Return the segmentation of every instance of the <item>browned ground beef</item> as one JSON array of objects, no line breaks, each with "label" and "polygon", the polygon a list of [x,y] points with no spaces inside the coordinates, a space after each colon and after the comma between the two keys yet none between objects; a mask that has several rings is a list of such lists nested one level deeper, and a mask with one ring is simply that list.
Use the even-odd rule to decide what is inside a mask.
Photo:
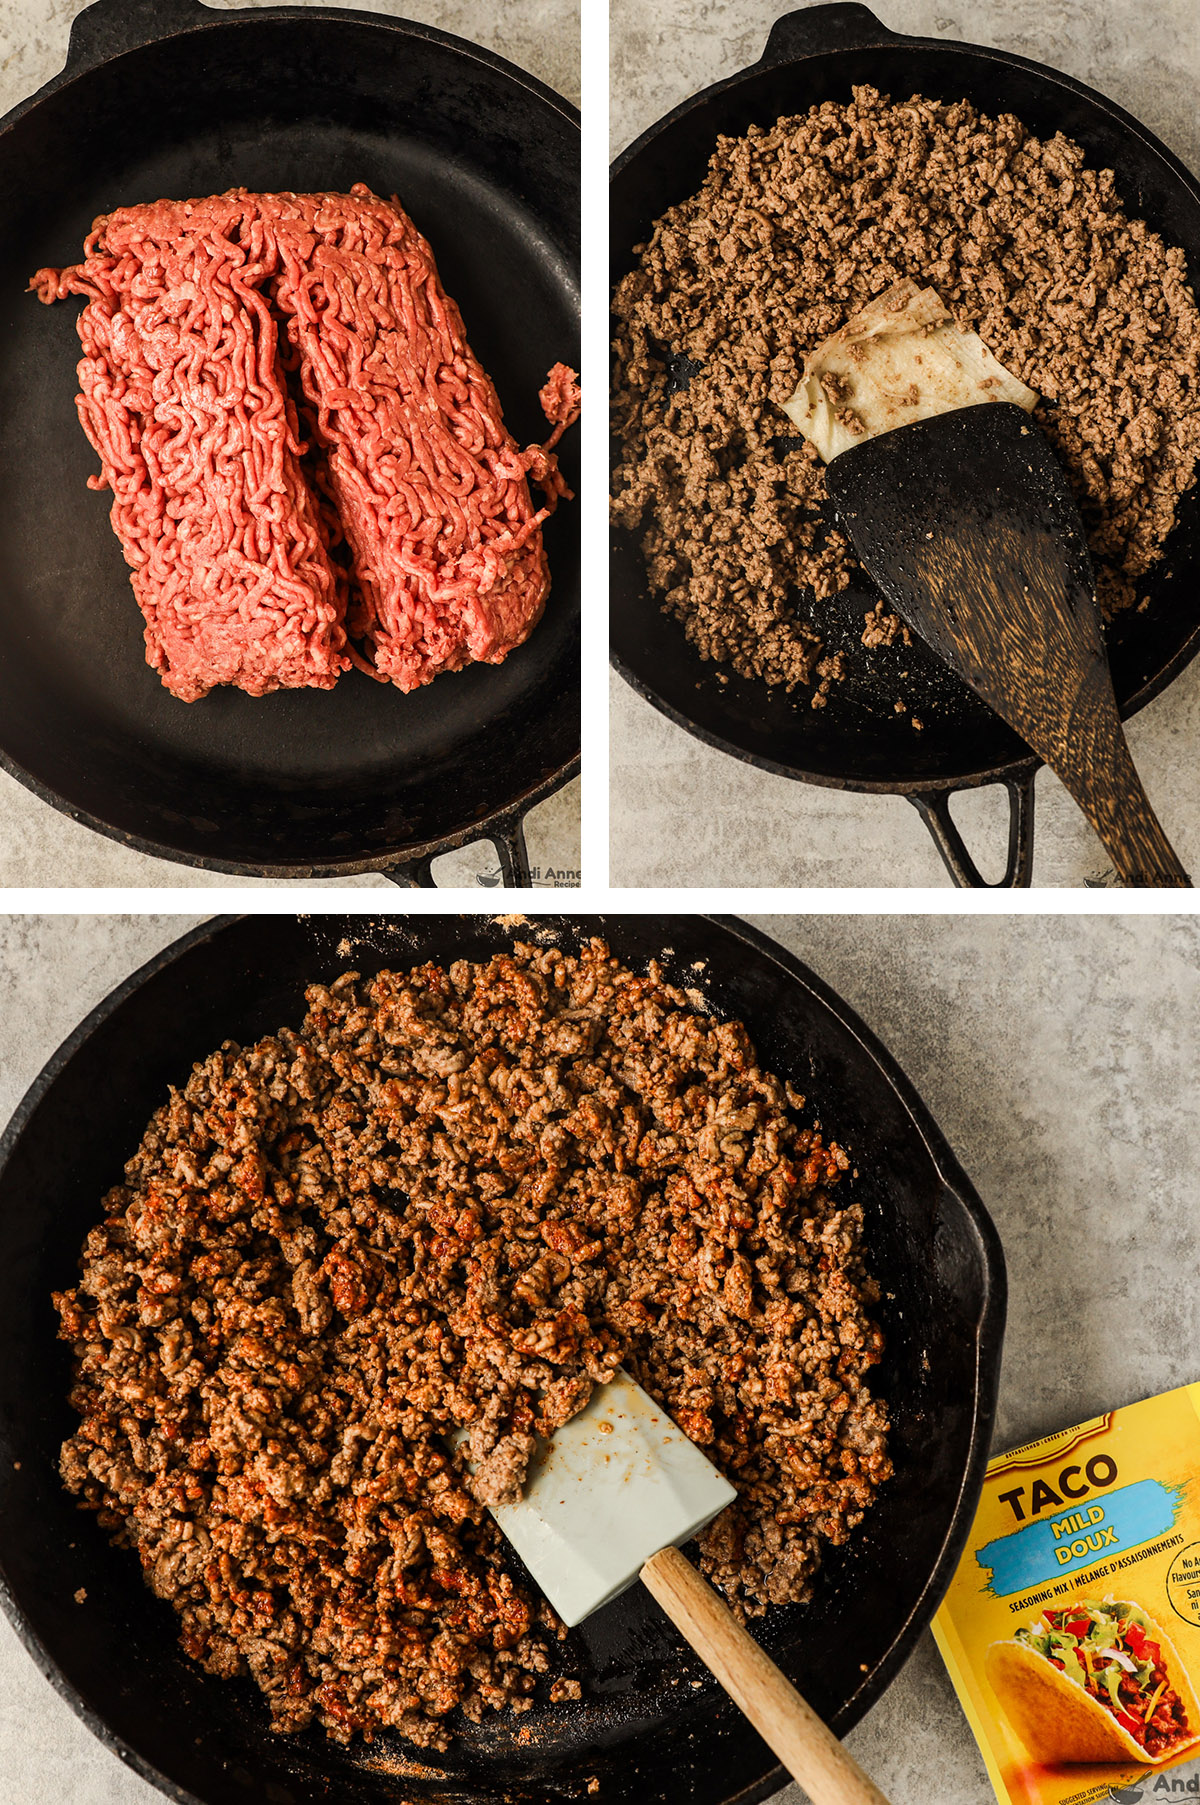
[{"label": "browned ground beef", "polygon": [[[1043,396],[1035,414],[1067,468],[1082,506],[1106,615],[1137,601],[1143,576],[1160,555],[1200,453],[1200,313],[1187,283],[1184,256],[1123,210],[1114,173],[1087,168],[1081,147],[1061,135],[1039,141],[1012,115],[989,120],[967,104],[912,99],[900,105],[863,86],[849,106],[830,102],[739,138],[719,138],[703,188],[664,215],[616,294],[616,426],[624,447],[613,490],[616,520],[642,532],[650,584],[702,655],[787,687],[815,682],[814,706],[842,672],[838,659],[825,659],[810,603],[846,587],[857,568],[846,542],[827,517],[824,468],[811,445],[779,455],[778,442],[795,432],[780,406],[797,386],[805,356],[869,299],[907,276],[936,289],[960,323],[976,330],[1000,361]],[[667,354],[682,354],[698,366],[685,387],[673,386]],[[886,624],[868,615],[864,644],[886,643]]]},{"label": "browned ground beef", "polygon": [[[622,1361],[736,1484],[741,1497],[703,1537],[701,1565],[746,1612],[807,1595],[823,1542],[842,1543],[888,1475],[885,1411],[863,1382],[883,1343],[868,1314],[879,1293],[862,1268],[860,1208],[834,1199],[848,1156],[793,1114],[804,1100],[759,1067],[743,1025],[705,1016],[657,972],[635,977],[593,940],[577,956],[524,944],[481,965],[429,966],[310,988],[303,1029],[211,1054],[155,1116],[84,1248],[81,1284],[55,1298],[78,1365],[72,1400],[82,1422],[61,1453],[66,1482],[141,1559],[149,1584],[179,1612],[185,1650],[216,1674],[252,1673],[282,1731],[319,1721],[338,1740],[389,1723],[419,1744],[445,1747],[451,1709],[527,1708],[559,1627],[548,1605],[517,1578],[451,1432],[468,1425],[471,1454],[503,1489],[523,1467],[533,1433],[566,1421]],[[576,1696],[573,1680],[559,1676],[550,1697]]]}]

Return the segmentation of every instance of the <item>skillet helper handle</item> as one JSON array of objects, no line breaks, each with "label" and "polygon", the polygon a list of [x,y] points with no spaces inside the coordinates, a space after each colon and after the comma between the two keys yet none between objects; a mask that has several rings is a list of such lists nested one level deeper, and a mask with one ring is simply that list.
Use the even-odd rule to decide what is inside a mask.
[{"label": "skillet helper handle", "polygon": [[220,21],[222,15],[200,4],[200,0],[95,0],[73,23],[64,74],[73,76],[96,67],[115,56],[171,36],[180,31]]},{"label": "skillet helper handle", "polygon": [[[496,854],[499,866],[498,875],[483,879],[484,888],[499,884],[506,888],[531,887],[532,881],[522,814],[515,813],[503,817],[489,825],[480,837],[491,844]],[[433,873],[433,859],[440,855],[436,849],[404,863],[393,865],[380,873],[399,887],[418,888],[439,888]]]},{"label": "skillet helper handle", "polygon": [[409,862],[393,866],[381,871],[380,875],[398,887],[415,888],[438,888],[432,871],[433,855],[425,855]]},{"label": "skillet helper handle", "polygon": [[524,820],[521,814],[513,814],[497,823],[486,834],[496,852],[500,865],[502,885],[507,888],[528,888],[532,886],[531,870],[524,832]]},{"label": "skillet helper handle", "polygon": [[969,888],[1030,888],[1032,878],[1035,798],[1034,793],[1036,768],[1022,777],[1002,779],[1009,798],[1009,837],[1005,875],[995,884],[988,884],[979,871],[949,811],[950,792],[940,790],[910,794],[908,799],[923,820],[956,887]]},{"label": "skillet helper handle", "polygon": [[806,55],[838,49],[857,48],[899,42],[901,36],[887,28],[865,5],[839,0],[839,3],[814,5],[785,15],[776,21],[770,32],[759,67],[789,63]]},{"label": "skillet helper handle", "polygon": [[886,1799],[757,1643],[737,1621],[724,1602],[676,1547],[669,1547],[652,1556],[641,1569],[640,1578],[675,1625],[794,1778],[804,1787],[814,1805],[887,1805]]}]

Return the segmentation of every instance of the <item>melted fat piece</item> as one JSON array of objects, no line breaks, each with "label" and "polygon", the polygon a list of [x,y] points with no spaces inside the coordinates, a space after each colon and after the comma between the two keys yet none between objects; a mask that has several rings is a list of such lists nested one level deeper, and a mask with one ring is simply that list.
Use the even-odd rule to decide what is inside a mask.
[{"label": "melted fat piece", "polygon": [[1030,413],[1040,397],[997,361],[977,333],[958,325],[936,292],[906,278],[871,301],[809,355],[800,385],[783,409],[826,463],[862,440],[938,414],[988,402],[1014,402]]}]

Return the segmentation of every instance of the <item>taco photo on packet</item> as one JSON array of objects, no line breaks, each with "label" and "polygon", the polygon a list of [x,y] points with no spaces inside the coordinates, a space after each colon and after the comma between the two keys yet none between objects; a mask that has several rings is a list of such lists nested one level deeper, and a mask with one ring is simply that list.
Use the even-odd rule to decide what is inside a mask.
[{"label": "taco photo on packet", "polygon": [[1200,1707],[1173,1642],[1138,1604],[1108,1597],[1100,1601],[1082,1597],[1043,1611],[1035,1622],[1018,1630],[1013,1639],[991,1643],[984,1658],[984,1674],[1011,1725],[1034,1759],[1046,1764],[1137,1761],[1154,1766],[1176,1759],[1200,1739]]}]

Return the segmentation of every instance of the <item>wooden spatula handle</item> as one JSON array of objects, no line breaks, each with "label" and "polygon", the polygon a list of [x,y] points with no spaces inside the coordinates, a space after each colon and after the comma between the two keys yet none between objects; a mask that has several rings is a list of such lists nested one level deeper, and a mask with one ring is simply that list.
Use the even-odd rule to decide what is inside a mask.
[{"label": "wooden spatula handle", "polygon": [[1190,879],[1157,819],[1138,774],[1113,702],[1110,716],[1102,715],[1094,724],[1095,747],[1090,746],[1086,762],[1067,756],[1053,765],[1064,784],[1083,809],[1103,843],[1123,884],[1138,887],[1191,887]]},{"label": "wooden spatula handle", "polygon": [[804,1787],[815,1805],[887,1805],[886,1799],[689,1561],[673,1546],[650,1557],[641,1570],[641,1579],[688,1642],[795,1779]]}]

